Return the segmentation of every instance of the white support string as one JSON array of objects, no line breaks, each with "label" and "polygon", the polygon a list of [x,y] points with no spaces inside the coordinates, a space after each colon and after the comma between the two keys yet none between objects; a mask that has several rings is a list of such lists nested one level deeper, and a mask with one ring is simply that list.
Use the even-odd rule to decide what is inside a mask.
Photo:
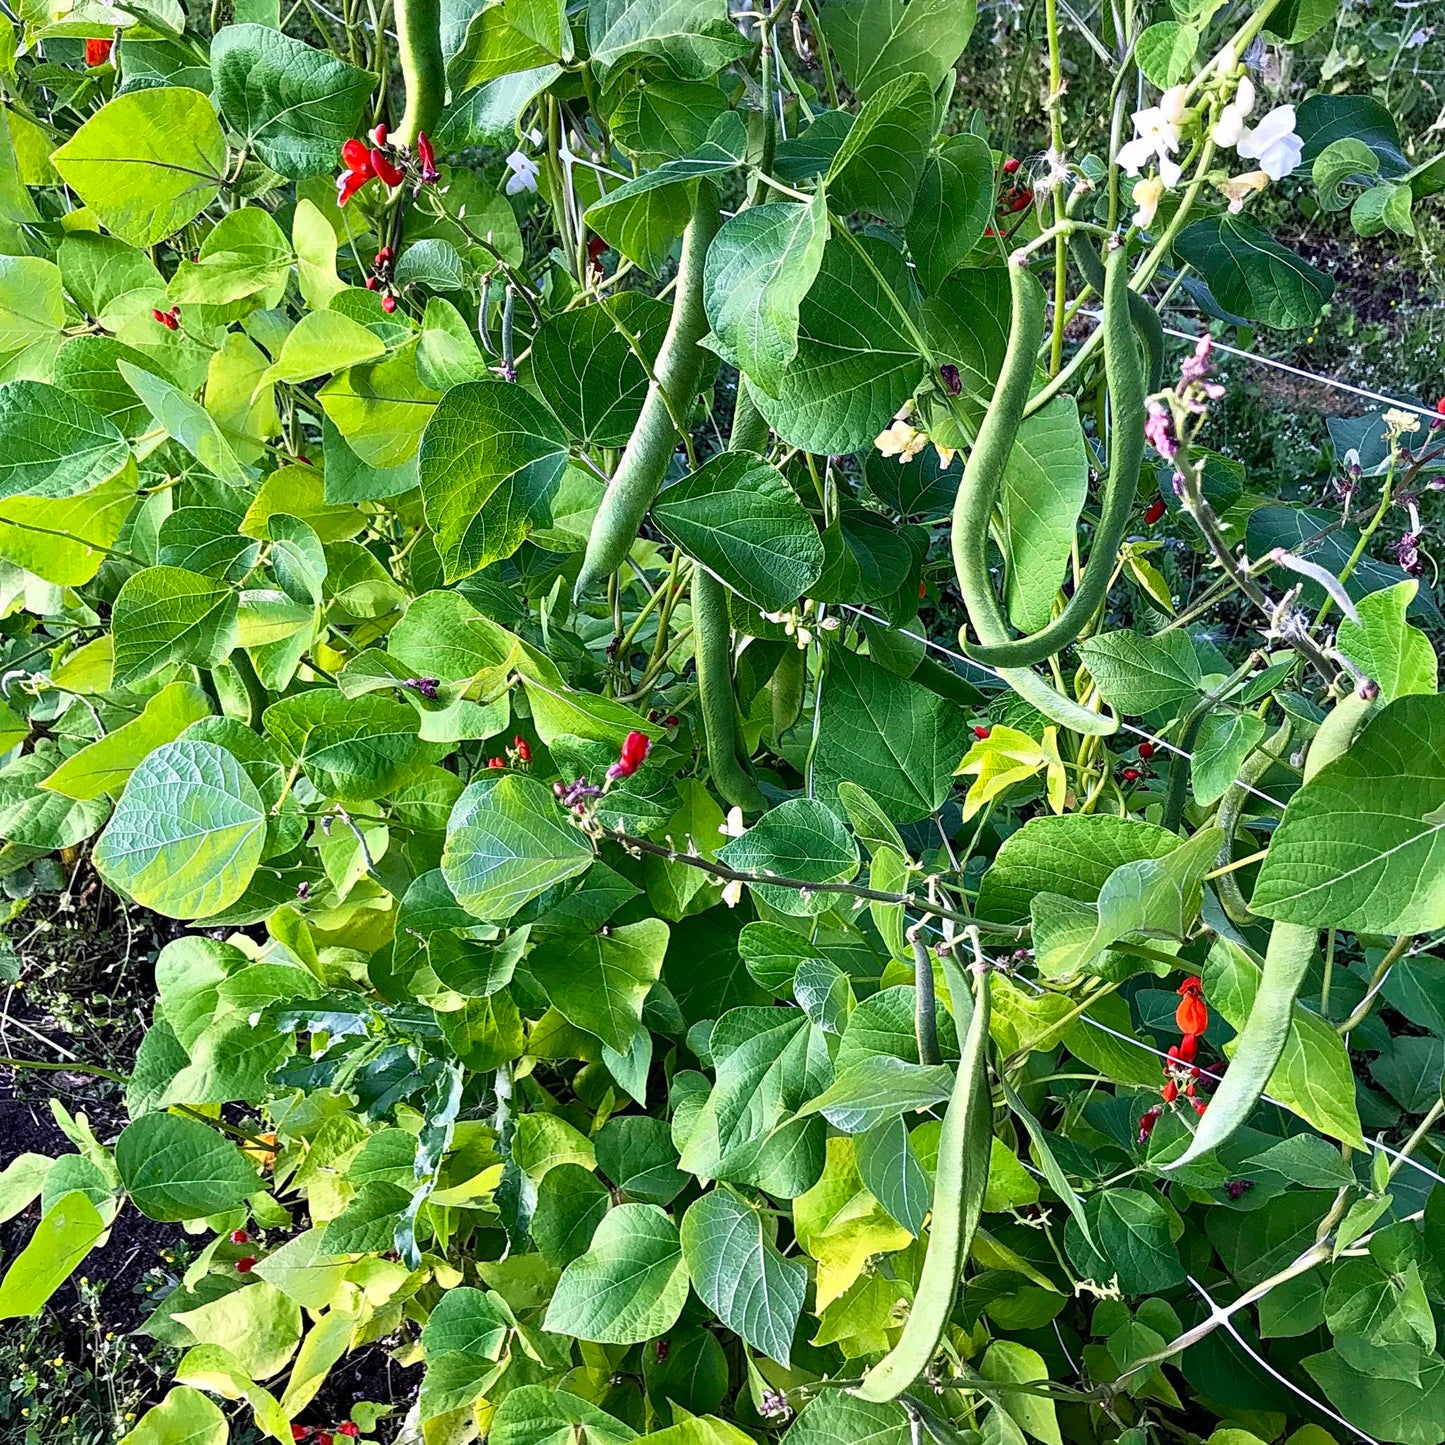
[{"label": "white support string", "polygon": [[[1332,378],[1313,373],[1288,363],[1237,347],[1216,339],[1212,343],[1214,349],[1253,363],[1288,374],[1327,389],[1345,393],[1389,407],[1411,412],[1433,421],[1439,419],[1439,413],[1418,403],[1403,400]],[[1163,330],[1166,335],[1192,343],[1198,341],[1200,332],[1190,333],[1164,325]],[[1102,312],[1087,308],[1080,308],[1080,314],[1095,320],[1102,320]]]},{"label": "white support string", "polygon": [[[1080,1021],[1097,1031],[1168,1062],[1172,1060],[1167,1052],[1136,1037],[1110,1027],[1084,1013],[1080,1015]],[[1365,1137],[1366,1145],[1445,1186],[1445,1176],[1377,1139]],[[948,937],[945,931],[923,917],[914,926],[947,941]],[[1047,992],[1038,982],[1020,974],[1009,974],[1010,977],[1041,995]],[[1295,1113],[1288,1106],[1267,1094],[1261,1094],[1262,1101],[1286,1113]]]},{"label": "white support string", "polygon": [[[875,625],[883,627],[952,659],[973,667],[1002,681],[1006,681],[998,671],[932,640],[925,636],[894,625],[862,608],[840,602],[836,605]],[[1149,742],[1187,762],[1192,761],[1192,754],[1154,733],[1121,720],[1120,729]],[[1283,811],[1287,804],[1237,778],[1234,784],[1272,806]]]},{"label": "white support string", "polygon": [[1226,1312],[1219,1307],[1200,1283],[1192,1276],[1187,1276],[1189,1282],[1211,1308],[1212,1316],[1231,1336],[1239,1347],[1259,1366],[1274,1379],[1312,1407],[1351,1432],[1352,1436],[1371,1445],[1383,1444],[1365,1432],[1327,1405],[1316,1399],[1273,1366],[1245,1341]]}]

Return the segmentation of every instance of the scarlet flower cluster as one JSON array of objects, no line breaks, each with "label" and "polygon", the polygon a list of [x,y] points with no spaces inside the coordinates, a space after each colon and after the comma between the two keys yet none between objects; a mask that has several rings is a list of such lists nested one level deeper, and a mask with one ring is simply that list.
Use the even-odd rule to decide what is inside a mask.
[{"label": "scarlet flower cluster", "polygon": [[1199,975],[1190,975],[1176,990],[1180,1001],[1176,1008],[1175,1022],[1183,1037],[1180,1043],[1169,1048],[1164,1066],[1165,1082],[1160,1090],[1163,1104],[1150,1107],[1140,1118],[1138,1138],[1140,1146],[1146,1144],[1166,1105],[1174,1105],[1182,1093],[1197,1114],[1203,1115],[1208,1102],[1196,1096],[1196,1085],[1202,1074],[1196,1063],[1199,1039],[1207,1029],[1209,1016]]},{"label": "scarlet flower cluster", "polygon": [[178,331],[180,326],[180,317],[179,306],[172,306],[169,311],[162,311],[157,308],[152,308],[152,316],[155,321],[172,331]]},{"label": "scarlet flower cluster", "polygon": [[514,737],[513,744],[506,750],[506,754],[491,757],[486,764],[489,769],[501,769],[510,765],[522,767],[529,766],[531,761],[530,747],[526,740],[519,735]]},{"label": "scarlet flower cluster", "polygon": [[291,1425],[292,1440],[298,1442],[310,1439],[317,1445],[334,1445],[333,1435],[339,1435],[348,1439],[354,1439],[359,1436],[360,1430],[355,1422],[349,1420],[335,1427],[334,1432],[315,1427],[309,1427],[298,1424]]},{"label": "scarlet flower cluster", "polygon": [[[1034,193],[1027,185],[1017,182],[1001,187],[996,203],[996,214],[1000,217],[1020,212],[1033,203]],[[1007,158],[1001,166],[1002,174],[1007,177],[1015,176],[1020,169],[1020,162],[1015,158]]]},{"label": "scarlet flower cluster", "polygon": [[[341,147],[342,173],[337,177],[338,205],[342,206],[371,179],[378,179],[389,188],[400,186],[406,179],[407,155],[388,144],[388,127],[379,124],[372,132],[372,144],[357,138],[348,139]],[[416,178],[419,184],[433,184],[439,179],[434,148],[423,131],[416,138]]]}]

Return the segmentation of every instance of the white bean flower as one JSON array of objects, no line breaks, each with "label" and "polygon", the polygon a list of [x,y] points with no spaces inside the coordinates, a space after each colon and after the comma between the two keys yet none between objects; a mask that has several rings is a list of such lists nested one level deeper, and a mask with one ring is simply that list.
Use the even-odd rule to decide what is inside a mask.
[{"label": "white bean flower", "polygon": [[1162,107],[1155,106],[1134,112],[1135,138],[1121,147],[1118,153],[1119,166],[1129,175],[1137,175],[1152,160],[1157,161],[1159,175],[1166,188],[1173,188],[1181,178],[1182,169],[1174,157],[1180,146],[1179,126],[1170,120]]},{"label": "white bean flower", "polygon": [[507,195],[514,195],[523,190],[534,192],[537,190],[538,164],[519,150],[515,150],[506,157],[506,164],[512,173],[507,177],[504,188]]},{"label": "white bean flower", "polygon": [[1212,130],[1212,137],[1217,146],[1231,148],[1236,146],[1244,132],[1247,118],[1254,108],[1256,96],[1253,84],[1246,75],[1240,79],[1233,99],[1223,109]]},{"label": "white bean flower", "polygon": [[1236,147],[1239,155],[1243,158],[1257,161],[1260,169],[1271,179],[1277,181],[1290,174],[1300,162],[1304,143],[1295,131],[1296,115],[1293,105],[1282,105],[1269,112],[1256,127],[1244,131]]}]

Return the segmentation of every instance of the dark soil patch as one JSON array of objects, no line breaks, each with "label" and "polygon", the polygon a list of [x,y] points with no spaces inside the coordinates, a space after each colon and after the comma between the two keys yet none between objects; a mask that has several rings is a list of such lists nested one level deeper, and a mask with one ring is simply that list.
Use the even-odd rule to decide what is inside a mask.
[{"label": "dark soil patch", "polygon": [[379,1427],[378,1434],[382,1440],[391,1439],[397,1424],[418,1393],[424,1369],[420,1363],[406,1367],[398,1366],[389,1352],[401,1342],[394,1338],[360,1349],[345,1357],[335,1366],[315,1400],[308,1405],[299,1423],[330,1428],[347,1420],[354,1405],[362,1401],[391,1404],[393,1415]]}]

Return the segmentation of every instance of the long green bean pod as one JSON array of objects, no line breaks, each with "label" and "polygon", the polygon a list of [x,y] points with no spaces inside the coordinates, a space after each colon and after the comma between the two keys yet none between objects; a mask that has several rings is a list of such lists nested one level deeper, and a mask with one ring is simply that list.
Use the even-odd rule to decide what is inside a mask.
[{"label": "long green bean pod", "polygon": [[692,405],[705,357],[697,342],[709,331],[703,303],[704,259],[721,222],[717,190],[710,180],[701,180],[698,189],[693,214],[684,234],[670,322],[655,363],[654,376],[642,409],[594,520],[574,594],[579,596],[597,586],[618,569],[626,557],[663,479],[679,438],[669,410],[669,402],[684,416]]},{"label": "long green bean pod", "polygon": [[[1143,351],[1146,392],[1152,394],[1160,390],[1163,377],[1165,338],[1162,323],[1158,314],[1147,298],[1129,289],[1127,299],[1130,318]],[[1086,232],[1074,232],[1070,239],[1071,254],[1088,284],[1102,297],[1106,287],[1106,269]],[[1078,208],[1070,206],[1070,215]]]},{"label": "long green bean pod", "polygon": [[414,146],[419,133],[435,129],[443,111],[446,93],[445,67],[441,39],[441,0],[398,0],[395,11],[400,66],[405,84],[406,106],[395,138],[408,147]]},{"label": "long green bean pod", "polygon": [[785,650],[776,667],[769,684],[771,718],[775,735],[780,735],[795,724],[801,715],[805,696],[806,676],[806,652],[791,645]]},{"label": "long green bean pod", "polygon": [[[992,1103],[987,1064],[990,1005],[990,975],[984,971],[978,978],[955,1085],[942,1126],[927,1249],[913,1304],[897,1345],[867,1375],[856,1391],[865,1401],[884,1402],[896,1399],[924,1373],[942,1341],[981,1212],[988,1174],[992,1137]],[[943,958],[956,1015],[968,993],[967,977],[949,953]]]},{"label": "long green bean pod", "polygon": [[700,710],[706,742],[709,766],[713,782],[728,803],[752,812],[761,811],[767,803],[740,759],[738,747],[738,723],[732,676],[732,638],[725,587],[699,564],[693,570],[691,593]]},{"label": "long green bean pod", "polygon": [[971,622],[981,642],[965,650],[983,663],[998,666],[1029,666],[1057,653],[1075,641],[1106,598],[1109,582],[1135,506],[1145,443],[1145,377],[1129,311],[1128,263],[1126,247],[1116,239],[1112,244],[1104,280],[1104,353],[1111,417],[1109,444],[1109,471],[1100,502],[1100,516],[1087,563],[1074,592],[1058,616],[1038,632],[1012,640],[987,576],[986,535],[983,574],[986,591],[967,598]]},{"label": "long green bean pod", "polygon": [[941,1062],[936,1023],[936,999],[931,956],[927,947],[919,937],[911,937],[910,944],[914,965],[915,987],[915,1038],[920,1064],[935,1065]]},{"label": "long green bean pod", "polygon": [[[1003,473],[1031,392],[1035,360],[1044,325],[1044,301],[1040,289],[1032,284],[1025,264],[1009,261],[1012,309],[1009,339],[999,381],[964,470],[954,507],[951,543],[955,567],[970,620],[985,629],[984,643],[1007,642],[1007,628],[991,629],[988,619],[996,614],[987,553],[990,520],[999,495]],[[1025,667],[995,668],[1002,680],[1047,718],[1080,734],[1106,736],[1117,730],[1118,718],[1086,708]],[[968,638],[961,631],[960,642],[968,652]]]},{"label": "long green bean pod", "polygon": [[[1244,809],[1253,789],[1267,772],[1284,754],[1292,734],[1292,721],[1286,718],[1274,734],[1263,743],[1241,766],[1238,777],[1221,798],[1215,817],[1215,825],[1223,831],[1223,839],[1216,863],[1221,868],[1231,864],[1234,841]],[[1232,921],[1242,926],[1257,922],[1258,918],[1249,908],[1240,890],[1236,873],[1222,873],[1215,881],[1221,905]]]},{"label": "long green bean pod", "polygon": [[1008,267],[1011,295],[1011,322],[1006,352],[995,391],[970,452],[957,493],[952,517],[951,544],[954,563],[970,621],[976,629],[989,627],[980,599],[993,597],[987,552],[991,519],[1001,491],[1002,479],[1032,389],[1036,356],[1043,335],[1045,308],[1043,293],[1033,280],[1025,263],[1010,259]]},{"label": "long green bean pod", "polygon": [[[1223,1081],[1209,1101],[1187,1149],[1164,1168],[1178,1169],[1221,1145],[1245,1122],[1259,1101],[1284,1050],[1292,1022],[1292,1010],[1318,943],[1318,929],[1276,920],[1273,924],[1258,989]],[[1306,757],[1305,782],[1346,751],[1374,703],[1353,692],[1338,703],[1321,726]]]},{"label": "long green bean pod", "polygon": [[[732,634],[725,587],[699,564],[694,567],[691,593],[700,709],[711,776],[728,804],[759,812],[767,804],[743,760],[733,675]],[[770,428],[740,383],[728,449],[761,453],[766,447]]]}]

